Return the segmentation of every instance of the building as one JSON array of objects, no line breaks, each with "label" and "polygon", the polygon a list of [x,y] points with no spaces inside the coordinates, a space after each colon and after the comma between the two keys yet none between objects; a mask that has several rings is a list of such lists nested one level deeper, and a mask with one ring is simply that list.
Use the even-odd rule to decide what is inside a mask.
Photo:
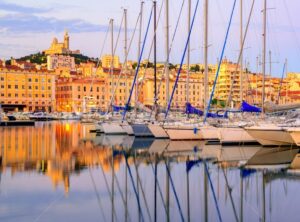
[{"label": "building", "polygon": [[103,79],[95,78],[82,78],[78,77],[78,78],[71,77],[69,78],[58,78],[56,85],[56,93],[57,111],[62,112],[85,112],[90,111],[93,109],[97,109],[99,108],[103,110],[106,108],[106,101],[107,89],[105,85],[105,81]]},{"label": "building", "polygon": [[51,71],[59,69],[66,69],[71,71],[75,71],[76,67],[75,66],[75,61],[74,57],[67,55],[60,55],[52,54],[47,56],[47,69]]},{"label": "building", "polygon": [[61,54],[80,54],[80,52],[79,50],[75,50],[75,51],[70,50],[70,39],[67,31],[65,31],[64,37],[64,41],[61,43],[59,43],[57,38],[55,37],[53,40],[49,49],[43,51],[46,55]]},{"label": "building", "polygon": [[38,69],[25,70],[15,66],[0,66],[0,103],[4,111],[22,111],[20,110],[27,111],[43,110],[46,111],[54,111],[56,106],[55,95],[55,74],[46,70],[36,70]]},{"label": "building", "polygon": [[101,59],[103,69],[104,68],[111,68],[111,67],[113,63],[113,68],[115,68],[119,69],[121,67],[120,65],[120,61],[119,57],[115,55],[114,57],[111,55],[103,55]]}]

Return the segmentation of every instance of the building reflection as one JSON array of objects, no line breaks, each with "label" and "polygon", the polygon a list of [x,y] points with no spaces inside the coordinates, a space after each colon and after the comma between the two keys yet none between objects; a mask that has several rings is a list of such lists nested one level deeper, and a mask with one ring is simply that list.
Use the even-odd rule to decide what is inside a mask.
[{"label": "building reflection", "polygon": [[[56,123],[36,123],[36,127],[14,127],[0,128],[0,145],[1,173],[6,171],[9,167],[12,175],[18,172],[34,171],[42,173],[50,177],[55,189],[59,184],[63,184],[66,192],[68,192],[70,185],[69,178],[72,173],[77,173],[89,166],[95,166],[100,165],[106,173],[111,170],[112,166],[111,162],[112,150],[110,147],[102,145],[95,145],[89,132],[91,126],[87,125],[83,125],[78,122],[70,122],[66,123],[58,122]],[[119,156],[114,159],[114,170],[118,170],[121,162],[123,158]]]}]

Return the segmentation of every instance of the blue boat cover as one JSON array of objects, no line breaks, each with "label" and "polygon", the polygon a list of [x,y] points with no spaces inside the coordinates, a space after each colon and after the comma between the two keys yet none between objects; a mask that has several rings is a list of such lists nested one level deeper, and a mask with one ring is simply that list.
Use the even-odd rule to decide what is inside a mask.
[{"label": "blue boat cover", "polygon": [[241,107],[241,111],[244,112],[254,112],[259,113],[261,112],[261,108],[254,106],[249,104],[244,101],[243,100]]},{"label": "blue boat cover", "polygon": [[[113,111],[116,112],[124,111],[125,109],[125,107],[121,106],[117,106],[113,105]],[[127,110],[131,109],[130,108],[129,106]]]},{"label": "blue boat cover", "polygon": [[209,113],[207,114],[207,118],[228,118],[228,113],[226,112],[223,114],[219,114],[219,112],[215,113]]},{"label": "blue boat cover", "polygon": [[201,161],[202,160],[189,160],[191,161],[187,161],[186,164],[186,171],[189,172],[193,167],[194,166],[198,166]]},{"label": "blue boat cover", "polygon": [[201,116],[203,115],[203,111],[200,110],[194,107],[189,103],[186,103],[186,109],[185,113],[188,114],[195,114]]}]

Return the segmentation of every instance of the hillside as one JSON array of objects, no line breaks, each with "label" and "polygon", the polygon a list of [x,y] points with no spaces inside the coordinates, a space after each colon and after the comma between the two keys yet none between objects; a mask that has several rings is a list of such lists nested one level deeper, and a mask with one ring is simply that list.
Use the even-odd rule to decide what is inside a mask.
[{"label": "hillside", "polygon": [[[43,54],[44,53],[38,52],[40,53],[32,54],[16,59],[19,61],[23,61],[30,60],[31,63],[42,64],[47,62],[47,55]],[[97,58],[91,58],[87,56],[80,54],[71,54],[69,55],[75,58],[75,63],[77,64],[84,63],[89,61],[93,62],[97,62]]]}]

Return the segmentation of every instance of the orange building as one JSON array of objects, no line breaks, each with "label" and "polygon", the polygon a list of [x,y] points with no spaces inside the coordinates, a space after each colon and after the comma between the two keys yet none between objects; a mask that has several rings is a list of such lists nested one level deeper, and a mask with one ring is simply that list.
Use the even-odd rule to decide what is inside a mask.
[{"label": "orange building", "polygon": [[55,74],[46,70],[30,69],[23,69],[16,66],[8,66],[2,65],[0,68],[0,104],[4,110],[16,110],[31,111],[38,110],[51,111],[55,110]]}]

